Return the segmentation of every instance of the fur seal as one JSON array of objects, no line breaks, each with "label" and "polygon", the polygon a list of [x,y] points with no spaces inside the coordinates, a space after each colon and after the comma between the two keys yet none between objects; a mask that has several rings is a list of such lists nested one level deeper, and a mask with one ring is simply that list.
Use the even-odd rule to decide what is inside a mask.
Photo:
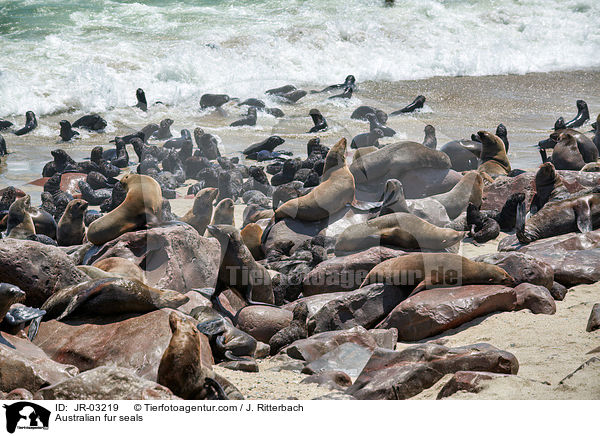
[{"label": "fur seal", "polygon": [[257,121],[257,110],[256,108],[251,106],[252,107],[248,107],[247,113],[246,116],[238,120],[231,123],[229,127],[246,126],[255,126]]},{"label": "fur seal", "polygon": [[335,247],[335,253],[343,253],[359,251],[375,246],[388,245],[406,249],[427,249],[438,250],[450,247],[460,242],[465,237],[465,232],[456,231],[452,229],[438,227],[410,213],[396,212],[368,220],[364,223],[355,224],[348,227],[339,235]]},{"label": "fur seal", "polygon": [[386,126],[379,122],[378,118],[373,114],[369,113],[365,115],[365,116],[369,122],[370,126],[370,131],[372,131],[376,129],[380,129],[385,137],[392,137],[397,133],[391,128]]},{"label": "fur seal", "polygon": [[160,140],[164,140],[172,138],[173,136],[170,130],[170,128],[174,121],[171,119],[167,118],[160,121],[158,130],[151,136],[155,137],[155,138]]},{"label": "fur seal", "polygon": [[142,88],[138,88],[136,91],[136,98],[137,102],[135,106],[145,112],[147,111],[147,107],[148,107],[146,98],[145,93]]},{"label": "fur seal", "polygon": [[277,96],[289,93],[298,89],[293,85],[285,85],[280,87],[271,89],[265,91],[265,94],[269,95],[273,95]]},{"label": "fur seal", "polygon": [[400,114],[413,112],[418,109],[423,108],[426,98],[422,95],[418,95],[410,104],[399,110],[390,113],[390,115],[398,115]]},{"label": "fur seal", "polygon": [[241,231],[241,236],[244,243],[247,246],[255,260],[259,260],[264,258],[264,254],[262,250],[261,239],[262,241],[263,228],[259,224],[255,223],[248,223]]},{"label": "fur seal", "polygon": [[271,152],[278,146],[284,143],[286,141],[279,136],[273,135],[263,141],[251,145],[246,148],[242,153],[247,156],[253,154],[257,153],[264,150]]},{"label": "fur seal", "polygon": [[182,221],[187,223],[196,229],[200,235],[204,235],[207,225],[211,222],[211,218],[213,210],[213,204],[219,192],[217,188],[204,188],[198,192],[195,196],[193,207],[186,213],[182,219]]},{"label": "fur seal", "polygon": [[531,201],[530,212],[532,215],[536,213],[548,202],[564,200],[571,195],[564,185],[562,179],[556,171],[554,166],[550,161],[541,165],[536,173],[535,178],[536,193]]},{"label": "fur seal", "polygon": [[12,122],[2,119],[0,119],[0,131],[2,131],[10,128],[13,124]]},{"label": "fur seal", "polygon": [[451,168],[459,172],[475,170],[479,167],[479,157],[481,153],[481,142],[463,139],[451,141],[443,145],[440,149],[440,151],[445,153],[450,159],[451,163]]},{"label": "fur seal", "polygon": [[516,234],[519,241],[523,244],[550,237],[578,231],[587,232],[600,227],[600,194],[595,193],[545,204],[543,208],[525,222],[525,214],[524,207],[517,212]]},{"label": "fur seal", "polygon": [[238,292],[249,304],[272,305],[274,301],[273,290],[270,276],[266,268],[255,261],[251,253],[244,243],[240,233],[235,227],[226,225],[210,225],[206,228],[210,234],[218,240],[221,246],[221,264],[219,268],[218,278],[211,299],[213,306],[223,308],[218,298],[222,291],[229,288]]},{"label": "fur seal", "polygon": [[408,254],[384,261],[371,270],[361,285],[363,287],[373,283],[381,283],[405,287],[413,288],[410,297],[426,289],[448,286],[459,286],[469,284],[483,284],[487,285],[498,284],[509,286],[514,286],[515,281],[505,270],[495,265],[482,262],[476,262],[462,256],[450,253],[420,253],[416,254]]},{"label": "fur seal", "polygon": [[559,138],[562,133],[566,133],[572,136],[576,139],[578,149],[585,163],[586,162],[593,162],[598,159],[598,149],[594,141],[579,131],[572,129],[560,129],[550,134],[549,138],[538,142],[538,147],[540,150],[540,154],[544,163],[550,160],[547,157],[546,150],[549,149],[554,148],[559,141]]},{"label": "fur seal", "polygon": [[469,229],[469,235],[478,243],[484,243],[497,237],[500,232],[500,227],[498,223],[495,219],[487,217],[480,212],[480,208],[469,202],[466,214],[467,225]]},{"label": "fur seal", "polygon": [[582,169],[586,162],[582,154],[579,149],[578,144],[574,136],[573,136],[568,133],[564,132],[559,135],[557,144],[555,146],[551,158],[552,163],[558,170],[573,170],[578,171]]},{"label": "fur seal", "polygon": [[223,94],[205,94],[201,96],[200,103],[200,107],[203,109],[214,107],[212,108],[219,108],[226,103],[230,101],[230,96]]},{"label": "fur seal", "polygon": [[188,302],[188,297],[176,291],[159,289],[148,286],[139,281],[120,278],[109,278],[88,281],[62,289],[53,295],[43,304],[42,309],[46,311],[45,319],[54,319],[61,320],[76,314],[109,315],[136,313],[144,313],[163,308],[176,308]]},{"label": "fur seal", "polygon": [[192,139],[191,134],[188,129],[182,129],[180,132],[181,137],[177,138],[173,138],[168,140],[163,144],[163,148],[171,148],[180,149],[189,143],[193,147]]},{"label": "fur seal", "polygon": [[25,115],[26,117],[26,122],[25,126],[18,130],[14,132],[15,135],[20,136],[24,135],[30,132],[36,128],[38,126],[36,117],[33,111],[27,111]]},{"label": "fur seal", "polygon": [[502,141],[497,135],[484,131],[479,131],[478,134],[482,145],[480,159],[481,163],[478,168],[478,172],[484,172],[493,177],[501,175],[508,175],[511,171],[510,163],[506,154],[504,143]]},{"label": "fur seal", "polygon": [[428,148],[436,150],[437,146],[437,142],[435,128],[431,125],[426,125],[424,129],[425,136],[423,141],[423,145]]},{"label": "fur seal", "polygon": [[157,379],[158,383],[169,388],[176,395],[187,400],[203,400],[207,398],[206,380],[214,377],[213,370],[202,363],[202,346],[200,333],[190,320],[174,311],[169,316],[169,323],[172,334],[171,340],[164,352],[159,365]]},{"label": "fur seal", "polygon": [[480,173],[476,171],[468,171],[461,179],[450,191],[442,194],[433,195],[429,198],[439,201],[446,209],[449,218],[452,220],[465,211],[469,203],[473,203],[477,207],[481,207],[483,192],[483,179]]},{"label": "fur seal", "polygon": [[25,300],[26,293],[17,286],[7,283],[0,283],[0,321],[2,321],[13,303],[14,304]]},{"label": "fur seal", "polygon": [[587,104],[584,100],[577,100],[576,105],[578,112],[576,116],[571,120],[563,124],[562,128],[576,128],[581,126],[590,119],[589,112]]},{"label": "fur seal", "polygon": [[328,99],[349,99],[352,97],[353,91],[353,87],[346,87],[342,93],[328,97]]},{"label": "fur seal", "polygon": [[274,217],[276,221],[286,217],[294,218],[303,221],[318,221],[326,218],[342,209],[349,203],[353,203],[355,187],[354,179],[346,164],[345,154],[347,145],[346,139],[342,137],[331,149],[326,157],[323,173],[322,182],[306,195],[289,200],[276,209]]},{"label": "fur seal", "polygon": [[302,98],[307,95],[307,91],[303,90],[294,90],[287,93],[279,94],[275,94],[277,97],[290,104],[295,103]]},{"label": "fur seal", "polygon": [[160,214],[162,202],[162,195],[160,185],[150,177],[131,173],[124,176],[119,183],[127,193],[124,201],[112,211],[93,222],[88,229],[87,236],[89,241],[96,245],[101,245],[116,238],[124,233],[136,230],[157,222],[157,218]]},{"label": "fur seal", "polygon": [[146,283],[144,271],[136,264],[128,259],[116,257],[108,257],[100,260],[91,265],[115,276],[121,277],[126,279],[135,280]]},{"label": "fur seal", "polygon": [[365,106],[363,105],[354,110],[351,115],[351,119],[356,119],[366,121],[368,121],[366,117],[367,114],[370,113],[374,114],[380,123],[385,124],[388,119],[388,115],[383,111],[370,106]]},{"label": "fur seal", "polygon": [[318,109],[312,109],[309,111],[309,115],[312,119],[314,126],[310,129],[308,133],[313,133],[327,130],[328,126],[325,118]]},{"label": "fur seal", "polygon": [[337,89],[341,89],[352,88],[354,92],[356,89],[356,83],[355,85],[356,80],[354,76],[352,75],[348,75],[345,79],[343,83],[328,86],[320,91],[313,91],[310,93],[320,93],[332,91]]},{"label": "fur seal", "polygon": [[84,216],[89,204],[85,200],[75,199],[70,201],[58,224],[57,233],[57,241],[60,246],[67,246],[78,245],[82,244],[85,233]]},{"label": "fur seal", "polygon": [[29,212],[31,205],[31,199],[29,195],[24,195],[26,196],[17,199],[10,205],[8,215],[6,233],[7,237],[18,239],[27,239],[30,235],[34,235],[36,234],[34,222]]},{"label": "fur seal", "polygon": [[351,146],[352,149],[356,149],[368,147],[375,147],[379,148],[379,139],[385,136],[381,130],[377,128],[368,133],[364,133],[357,135],[352,139]]},{"label": "fur seal", "polygon": [[222,156],[221,155],[218,146],[218,142],[216,137],[210,134],[206,133],[199,127],[194,129],[194,138],[198,147],[200,151],[200,155],[210,160],[215,160]]},{"label": "fur seal", "polygon": [[98,131],[102,130],[107,126],[107,122],[103,118],[96,114],[86,115],[81,117],[75,121],[72,126],[79,129],[79,127],[94,131]]},{"label": "fur seal", "polygon": [[230,225],[235,226],[234,215],[234,201],[230,198],[224,198],[219,202],[215,208],[211,223],[213,225]]},{"label": "fur seal", "polygon": [[0,156],[4,156],[8,154],[7,148],[6,146],[6,142],[3,136],[0,133]]},{"label": "fur seal", "polygon": [[[497,126],[495,134],[501,139],[505,146],[506,154],[509,150],[509,143],[507,135],[507,130],[505,126],[501,123]],[[471,136],[471,140],[476,142],[480,144],[481,141],[478,135],[472,134]],[[478,149],[472,148],[474,149],[470,149],[478,155],[476,156],[480,156],[481,152],[480,146]]]},{"label": "fur seal", "polygon": [[78,136],[80,134],[76,131],[72,130],[72,127],[70,122],[66,120],[61,120],[59,124],[60,124],[60,131],[59,136],[61,137],[62,141],[67,141],[71,140],[74,136]]}]

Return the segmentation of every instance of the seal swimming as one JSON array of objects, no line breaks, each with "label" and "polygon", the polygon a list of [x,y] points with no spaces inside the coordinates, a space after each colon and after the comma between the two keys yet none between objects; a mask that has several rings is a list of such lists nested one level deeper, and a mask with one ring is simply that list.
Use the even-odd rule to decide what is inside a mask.
[{"label": "seal swimming", "polygon": [[35,129],[38,125],[36,117],[33,111],[27,111],[25,115],[26,117],[26,122],[25,126],[18,130],[14,132],[15,135],[20,136],[24,135],[30,132]]}]

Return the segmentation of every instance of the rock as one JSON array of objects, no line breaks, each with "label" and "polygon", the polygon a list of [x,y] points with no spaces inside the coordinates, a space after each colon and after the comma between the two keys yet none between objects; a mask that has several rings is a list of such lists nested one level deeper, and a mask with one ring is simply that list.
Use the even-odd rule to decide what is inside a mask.
[{"label": "rock", "polygon": [[334,400],[338,401],[341,400],[355,400],[357,399],[353,397],[340,392],[335,391],[331,392],[331,393],[317,397],[313,398],[313,400],[325,400],[329,401]]},{"label": "rock", "polygon": [[100,366],[100,367],[83,372],[77,376],[65,381],[40,389],[35,395],[35,399],[40,400],[160,400],[170,400],[179,399],[169,389],[139,376],[133,370],[112,366]]},{"label": "rock", "polygon": [[351,342],[355,344],[360,345],[372,350],[378,345],[370,334],[363,328],[359,326],[347,330],[319,333],[309,338],[296,341],[284,349],[285,353],[292,358],[311,362],[344,343]]},{"label": "rock", "polygon": [[[588,385],[593,380],[598,380],[598,376],[600,375],[600,357],[592,357],[559,382],[559,388],[565,388],[573,390],[578,388],[578,385]],[[597,399],[597,391],[594,398]],[[597,383],[594,384],[598,387]]]},{"label": "rock", "polygon": [[328,302],[316,313],[308,319],[308,326],[309,334],[335,330],[344,330],[359,325],[365,328],[372,328],[379,322],[403,300],[407,297],[408,293],[395,286],[380,284],[372,284],[354,291],[341,293],[338,297]]},{"label": "rock", "polygon": [[183,305],[178,307],[177,310],[187,315],[189,315],[194,308],[202,306],[207,306],[212,307],[210,300],[197,291],[190,291],[184,294],[189,298],[189,301]]},{"label": "rock", "polygon": [[349,387],[353,383],[349,375],[343,372],[339,371],[324,371],[307,377],[299,382],[305,384],[315,383],[321,386],[328,387],[329,389],[344,390]]},{"label": "rock", "polygon": [[148,284],[159,288],[176,290],[183,293],[188,292],[195,288],[214,287],[220,263],[220,246],[217,240],[213,238],[205,238],[199,235],[197,231],[186,224],[155,228],[126,233],[118,238],[103,245],[98,252],[89,259],[87,264],[92,264],[102,259],[112,257],[120,257],[125,258],[133,262],[144,270]]},{"label": "rock", "polygon": [[587,324],[586,331],[589,332],[596,330],[600,328],[600,303],[596,303],[593,307]]},{"label": "rock", "polygon": [[566,287],[555,281],[554,280],[552,288],[550,292],[553,298],[558,301],[562,301],[565,297],[568,291]]},{"label": "rock", "polygon": [[551,315],[556,313],[556,305],[550,292],[547,288],[527,283],[522,283],[514,288],[517,298],[517,303],[516,310],[528,309],[535,314],[544,314]]},{"label": "rock", "polygon": [[262,342],[258,341],[254,356],[255,359],[262,359],[268,357],[270,354],[270,348],[269,344],[266,344]]},{"label": "rock", "polygon": [[330,301],[337,299],[341,295],[338,293],[333,293],[331,294],[320,294],[308,297],[301,298],[292,302],[286,304],[280,307],[286,310],[293,312],[294,308],[299,304],[306,304],[308,311],[308,316],[309,318],[313,316],[326,304]]},{"label": "rock", "polygon": [[19,401],[28,400],[32,400],[33,398],[33,394],[29,391],[25,389],[19,388],[20,389],[15,389],[10,392],[9,391],[6,395],[5,400]]},{"label": "rock", "polygon": [[322,262],[313,269],[305,278],[303,282],[303,296],[310,296],[318,294],[349,291],[359,288],[362,282],[368,273],[373,267],[386,260],[396,257],[405,253],[404,251],[383,247],[374,247],[367,250],[357,253],[345,256],[337,257]]},{"label": "rock", "polygon": [[275,307],[263,306],[247,306],[238,313],[236,319],[236,327],[249,334],[257,340],[261,342],[268,343],[272,336],[280,330],[290,325],[293,316],[291,311]]},{"label": "rock", "polygon": [[360,373],[372,355],[373,351],[362,346],[349,342],[342,344],[336,348],[320,357],[320,358],[309,363],[305,366],[302,372],[306,374],[316,374],[328,371],[340,371],[351,377],[357,377]]},{"label": "rock", "polygon": [[86,181],[87,177],[87,173],[65,173],[61,175],[60,184],[60,190],[66,192],[71,195],[75,198],[81,198],[81,192],[79,186],[79,181]]},{"label": "rock", "polygon": [[[81,372],[103,365],[116,365],[121,367],[134,369],[137,375],[153,381],[157,379],[158,367],[163,354],[170,341],[172,334],[169,324],[169,315],[173,309],[163,309],[140,315],[126,315],[110,318],[90,318],[69,320],[68,324],[53,320],[42,322],[34,342],[53,359],[58,362],[75,365]],[[200,333],[202,344],[202,360],[205,365],[212,366],[214,362],[208,339]]]},{"label": "rock", "polygon": [[387,349],[394,350],[398,341],[398,331],[395,327],[390,329],[371,329],[367,331],[372,335],[376,342],[378,347]]},{"label": "rock", "polygon": [[355,382],[345,393],[360,399],[404,399],[409,398],[432,386],[445,375],[459,371],[483,371],[508,374],[516,374],[518,370],[518,362],[514,355],[496,348],[488,344],[476,344],[463,347],[452,348],[430,343],[410,347],[400,352],[389,351],[379,348],[375,350],[369,361]]},{"label": "rock", "polygon": [[558,170],[557,172],[563,180],[563,183],[568,190],[568,191],[572,193],[577,192],[584,188],[595,187],[600,183],[600,174],[593,172],[583,172],[567,170]]},{"label": "rock", "polygon": [[523,192],[525,195],[525,204],[530,204],[535,192],[535,172],[526,172],[515,177],[500,176],[496,178],[492,184],[485,186],[484,185],[481,210],[496,210],[500,211],[511,194]]},{"label": "rock", "polygon": [[27,293],[24,304],[35,307],[39,307],[55,292],[65,287],[77,284],[88,280],[87,275],[77,269],[71,260],[60,248],[32,241],[8,238],[0,240],[0,282],[6,282],[17,286]]},{"label": "rock", "polygon": [[397,328],[399,341],[415,341],[438,334],[461,325],[478,317],[497,311],[510,311],[515,309],[517,298],[514,289],[499,285],[469,285],[453,288],[438,288],[423,291],[405,300],[395,307],[387,317],[376,328]]},{"label": "rock", "polygon": [[240,371],[245,372],[259,372],[259,368],[257,362],[253,360],[248,361],[232,361],[220,363],[218,366],[232,370]]},{"label": "rock", "polygon": [[474,371],[457,371],[439,392],[437,398],[438,400],[452,395],[459,391],[463,391],[475,393],[479,392],[482,389],[481,382],[500,377],[507,377],[512,376],[507,374],[500,374],[488,372]]},{"label": "rock", "polygon": [[276,248],[289,246],[287,247],[299,246],[304,242],[311,239],[318,234],[321,230],[327,226],[327,220],[315,222],[302,222],[290,218],[286,218],[279,221],[272,226],[262,246],[266,254]]},{"label": "rock", "polygon": [[550,265],[530,255],[518,252],[512,252],[504,253],[500,252],[491,254],[479,256],[472,260],[488,263],[499,266],[511,275],[515,279],[517,283],[529,283],[546,287],[548,290],[552,289],[554,276],[554,271]]},{"label": "rock", "polygon": [[454,170],[450,169],[421,168],[405,172],[400,179],[403,185],[406,199],[422,198],[437,194],[448,192],[461,180],[462,175]]},{"label": "rock", "polygon": [[31,392],[35,392],[41,388],[70,378],[78,374],[78,370],[74,366],[62,364],[52,360],[37,346],[33,344],[27,339],[1,332],[0,337],[0,391],[9,392],[18,388],[26,389]]}]

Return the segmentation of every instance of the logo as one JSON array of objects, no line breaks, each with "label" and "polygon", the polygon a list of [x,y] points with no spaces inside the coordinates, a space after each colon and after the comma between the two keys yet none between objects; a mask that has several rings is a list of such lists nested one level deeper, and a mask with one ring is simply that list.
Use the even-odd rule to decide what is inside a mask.
[{"label": "logo", "polygon": [[4,405],[6,417],[6,428],[9,433],[14,433],[16,429],[48,429],[50,416],[51,412],[43,407],[33,403],[23,401],[8,405]]}]

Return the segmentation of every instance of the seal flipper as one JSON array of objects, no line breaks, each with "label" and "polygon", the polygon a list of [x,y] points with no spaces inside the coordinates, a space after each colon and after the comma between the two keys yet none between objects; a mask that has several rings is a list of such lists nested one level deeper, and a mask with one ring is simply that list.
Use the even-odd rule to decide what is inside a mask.
[{"label": "seal flipper", "polygon": [[43,316],[40,316],[32,321],[29,327],[28,333],[27,336],[30,341],[34,341],[33,340],[36,336]]},{"label": "seal flipper", "polygon": [[584,233],[589,232],[593,230],[592,220],[590,206],[588,201],[582,201],[576,205],[574,209],[577,219],[577,226],[580,232]]},{"label": "seal flipper", "polygon": [[373,211],[375,208],[375,211],[379,209],[383,204],[381,201],[377,202],[361,201],[354,199],[350,205],[353,208],[357,210],[364,211]]},{"label": "seal flipper", "polygon": [[205,377],[204,385],[203,387],[208,391],[212,391],[215,398],[207,396],[207,399],[224,400],[230,400],[224,391],[222,386],[215,380],[209,377]]},{"label": "seal flipper", "polygon": [[407,298],[409,298],[414,295],[418,294],[418,293],[423,291],[427,289],[428,283],[428,281],[424,280],[418,284],[408,296]]},{"label": "seal flipper", "polygon": [[[243,357],[239,356],[235,356],[230,350],[224,352],[224,356],[229,360],[234,361],[252,361],[252,359],[250,358]],[[217,340],[219,339],[218,337]]]},{"label": "seal flipper", "polygon": [[85,302],[102,292],[103,289],[101,285],[105,284],[108,280],[109,281],[115,280],[112,277],[98,282],[96,286],[91,289],[86,290],[74,296],[65,309],[55,320],[59,321],[71,314]]}]

